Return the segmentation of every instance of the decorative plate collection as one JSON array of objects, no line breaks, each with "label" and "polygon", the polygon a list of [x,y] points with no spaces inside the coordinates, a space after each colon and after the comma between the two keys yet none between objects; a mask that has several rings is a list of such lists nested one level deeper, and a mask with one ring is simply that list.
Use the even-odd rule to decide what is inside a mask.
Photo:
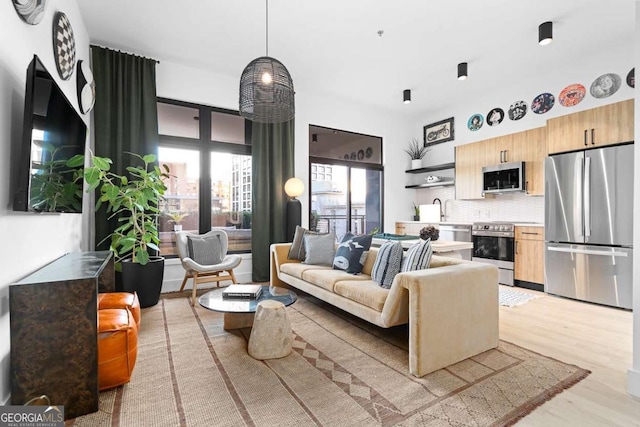
[{"label": "decorative plate collection", "polygon": [[366,158],[367,159],[371,158],[373,155],[373,149],[372,147],[368,147],[365,149],[361,149],[356,152],[355,151],[350,153],[344,154],[343,159],[345,160],[356,161],[362,161]]},{"label": "decorative plate collection", "polygon": [[[622,78],[617,73],[606,73],[596,78],[592,83],[589,89],[589,94],[595,98],[600,99],[606,98],[616,93],[620,88],[622,84]],[[585,98],[587,91],[584,85],[577,83],[566,86],[559,94],[557,100],[560,105],[564,107],[572,107],[580,103]],[[544,92],[533,98],[529,109],[536,114],[544,114],[551,110],[556,102],[556,98],[552,93]],[[519,100],[510,105],[507,114],[510,120],[515,121],[522,119],[527,113],[528,109],[528,105],[525,101]],[[496,106],[487,113],[486,121],[489,126],[498,126],[504,119],[504,110]],[[467,122],[467,128],[471,131],[477,131],[484,125],[484,119],[482,115],[477,113],[470,116]],[[635,68],[632,68],[626,76],[626,82],[629,87],[635,88]]]},{"label": "decorative plate collection", "polygon": [[[57,11],[53,21],[52,32],[53,52],[57,70],[61,79],[66,81],[70,79],[76,67],[76,50],[74,34],[71,24],[67,16],[63,12]],[[78,70],[77,77],[77,94],[80,111],[84,114],[88,113],[93,107],[95,102],[95,83],[88,61],[78,61],[77,66]],[[28,24],[36,25],[41,22],[45,14],[48,0],[12,0],[16,12],[21,19]]]}]

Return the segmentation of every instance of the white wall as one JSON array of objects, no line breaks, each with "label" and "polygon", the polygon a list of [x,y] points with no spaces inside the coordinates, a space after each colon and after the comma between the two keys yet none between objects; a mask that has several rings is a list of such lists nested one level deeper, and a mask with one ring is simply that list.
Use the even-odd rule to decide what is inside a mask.
[{"label": "white wall", "polygon": [[85,234],[82,216],[77,214],[52,214],[42,215],[12,212],[12,187],[10,183],[14,184],[19,155],[19,145],[21,140],[26,70],[34,54],[38,55],[76,109],[78,109],[75,74],[67,81],[59,80],[53,54],[52,25],[55,12],[64,11],[71,23],[75,38],[77,60],[89,60],[89,37],[75,0],[49,0],[44,18],[39,25],[34,26],[24,23],[15,11],[12,1],[0,2],[0,181],[0,227],[4,243],[0,247],[0,381],[0,404],[5,403],[9,397],[10,390],[9,379],[10,336],[9,329],[9,285],[49,262],[68,252],[85,249]]},{"label": "white wall", "polygon": [[[313,88],[296,86],[295,150],[295,175],[305,183],[305,193],[298,198],[302,201],[303,225],[308,225],[309,194],[308,135],[308,127],[312,124],[383,137],[383,155],[385,171],[384,182],[385,195],[384,224],[385,229],[393,231],[395,221],[399,219],[399,206],[405,207],[408,212],[411,208],[412,192],[397,190],[404,187],[404,174],[399,172],[407,168],[409,162],[405,158],[402,149],[412,139],[408,119],[383,111],[313,92]],[[243,70],[238,70],[238,76],[227,76],[204,70],[187,67],[166,61],[162,58],[155,58],[161,61],[157,68],[157,96],[224,108],[238,110],[239,75]],[[179,263],[169,260],[166,265],[163,292],[174,291],[178,289],[184,273]],[[251,257],[247,254],[239,267],[235,272],[240,282],[251,282]],[[291,73],[295,84],[296,80],[295,70],[291,69]]]},{"label": "white wall", "polygon": [[[640,216],[636,214],[634,217],[634,236],[633,240],[635,249],[633,263],[634,267],[633,282],[633,301],[632,305],[633,311],[633,354],[632,365],[628,372],[628,392],[634,395],[640,397],[640,270],[636,267],[640,265]],[[634,153],[635,157],[634,184],[634,212],[640,212],[640,151],[636,145]],[[640,66],[640,3],[636,1],[636,33],[635,38],[636,42],[635,47],[635,63]],[[635,136],[636,141],[640,141],[640,97],[636,97],[635,102]]]}]

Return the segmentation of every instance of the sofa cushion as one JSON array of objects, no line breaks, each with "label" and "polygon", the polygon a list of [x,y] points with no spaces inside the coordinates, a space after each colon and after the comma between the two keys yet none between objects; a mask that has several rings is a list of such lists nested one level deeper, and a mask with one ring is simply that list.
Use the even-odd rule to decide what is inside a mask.
[{"label": "sofa cushion", "polygon": [[352,274],[357,274],[362,271],[372,240],[373,235],[365,235],[355,236],[351,233],[347,232],[343,237],[336,251],[333,263],[333,269],[343,270]]},{"label": "sofa cushion", "polygon": [[380,248],[373,267],[371,273],[372,278],[377,284],[383,288],[389,289],[391,286],[395,277],[400,271],[402,263],[404,249],[399,241],[390,241],[383,244]]},{"label": "sofa cushion", "polygon": [[306,235],[317,235],[318,233],[308,230],[300,226],[296,226],[294,237],[288,254],[288,259],[292,259],[304,261],[306,257],[306,253],[304,237]]},{"label": "sofa cushion", "polygon": [[293,263],[289,263],[281,264],[280,271],[284,273],[297,278],[302,279],[303,275],[305,271],[313,269],[320,270],[331,270],[331,267],[327,266],[312,265],[300,263]]},{"label": "sofa cushion", "polygon": [[371,280],[370,276],[362,274],[356,276],[341,270],[323,269],[308,269],[302,273],[302,279],[315,285],[330,291],[334,291],[334,286],[336,282],[349,280],[362,281]]},{"label": "sofa cushion", "polygon": [[335,253],[335,232],[324,235],[304,235],[306,255],[304,262],[302,263],[316,265],[325,265],[332,266]]},{"label": "sofa cushion", "polygon": [[390,290],[382,288],[374,281],[370,280],[360,281],[356,280],[344,280],[336,283],[334,287],[334,292],[337,294],[356,302],[381,312]]},{"label": "sofa cushion", "polygon": [[430,239],[426,239],[426,240],[416,244],[409,248],[403,260],[401,270],[403,272],[415,271],[429,268],[432,255],[432,251]]}]

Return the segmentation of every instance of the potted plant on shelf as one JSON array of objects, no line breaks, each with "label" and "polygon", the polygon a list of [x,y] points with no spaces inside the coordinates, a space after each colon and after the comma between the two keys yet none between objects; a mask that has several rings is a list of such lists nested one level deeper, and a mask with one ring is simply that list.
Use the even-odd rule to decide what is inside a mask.
[{"label": "potted plant on shelf", "polygon": [[411,169],[418,169],[422,167],[422,160],[423,158],[429,150],[416,138],[413,138],[408,148],[404,150],[410,156],[411,160]]},{"label": "potted plant on shelf", "polygon": [[159,213],[158,206],[167,188],[163,180],[169,177],[169,168],[163,164],[163,170],[155,164],[157,157],[152,154],[142,155],[127,153],[141,160],[141,165],[128,167],[126,176],[111,172],[112,159],[91,155],[91,166],[85,168],[84,177],[88,185],[88,192],[98,190],[96,209],[106,203],[109,218],[118,217],[119,225],[105,240],[110,238],[110,248],[115,253],[116,269],[122,272],[122,290],[130,292],[137,291],[142,308],[157,304],[161,292],[164,269],[164,258],[159,255],[159,235],[157,222]]},{"label": "potted plant on shelf", "polygon": [[419,206],[417,206],[414,202],[413,204],[414,209],[414,213],[413,220],[416,221],[420,221],[420,210]]},{"label": "potted plant on shelf", "polygon": [[169,212],[166,214],[169,218],[169,222],[173,223],[174,224],[173,228],[175,232],[182,231],[182,226],[181,222],[189,215],[189,213],[185,213],[178,211],[176,212]]}]

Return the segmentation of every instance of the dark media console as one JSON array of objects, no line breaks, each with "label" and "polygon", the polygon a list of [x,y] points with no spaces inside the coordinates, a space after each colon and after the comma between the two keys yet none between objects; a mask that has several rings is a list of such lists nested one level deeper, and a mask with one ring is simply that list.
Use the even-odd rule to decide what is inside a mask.
[{"label": "dark media console", "polygon": [[47,395],[53,405],[64,405],[65,419],[72,418],[98,410],[97,299],[97,292],[115,292],[115,274],[113,257],[111,251],[69,253],[55,260],[9,287],[11,351],[10,364],[11,400],[13,405],[21,405],[33,398],[42,395]]}]

